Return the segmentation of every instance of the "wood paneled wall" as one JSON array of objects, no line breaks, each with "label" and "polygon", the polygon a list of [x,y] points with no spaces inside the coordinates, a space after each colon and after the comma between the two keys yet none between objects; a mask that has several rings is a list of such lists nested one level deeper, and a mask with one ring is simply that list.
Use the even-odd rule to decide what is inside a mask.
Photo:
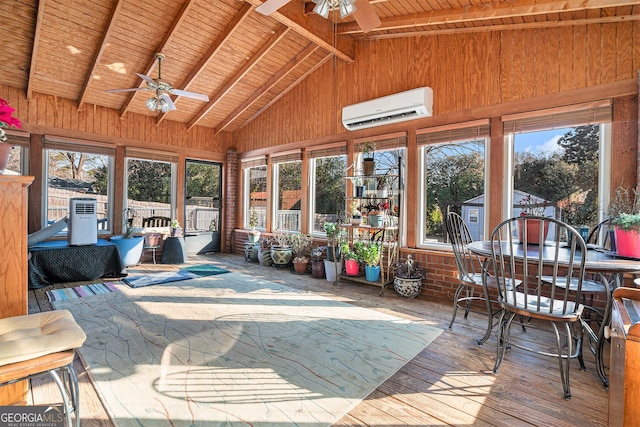
[{"label": "wood paneled wall", "polygon": [[45,134],[91,141],[106,142],[115,145],[145,147],[180,153],[187,153],[191,156],[223,162],[225,153],[234,136],[228,132],[215,133],[214,129],[197,126],[188,131],[186,124],[164,119],[160,124],[156,124],[156,118],[128,112],[123,119],[119,119],[119,111],[103,107],[87,104],[82,111],[78,111],[77,101],[36,93],[31,100],[27,100],[24,91],[13,87],[0,85],[0,98],[5,98],[16,111],[13,115],[21,120],[23,130],[35,134]]},{"label": "wood paneled wall", "polygon": [[[510,113],[513,102],[567,92],[570,96],[557,96],[554,101],[559,105],[572,104],[571,94],[578,90],[635,79],[640,65],[640,22],[628,22],[513,31],[485,32],[366,41],[356,44],[355,62],[350,64],[330,61],[262,115],[237,132],[238,150],[242,152],[305,141],[363,137],[404,129],[418,128],[462,120],[492,117]],[[382,127],[352,132],[345,131],[340,120],[343,106],[420,86],[431,86],[434,92],[434,117],[405,123],[401,126]],[[593,91],[594,97],[608,97],[599,91]]]}]

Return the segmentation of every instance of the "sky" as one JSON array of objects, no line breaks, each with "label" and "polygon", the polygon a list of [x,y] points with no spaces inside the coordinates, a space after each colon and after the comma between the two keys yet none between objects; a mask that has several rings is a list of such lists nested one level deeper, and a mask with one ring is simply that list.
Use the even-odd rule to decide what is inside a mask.
[{"label": "sky", "polygon": [[516,134],[515,143],[515,152],[529,152],[536,153],[544,151],[545,152],[553,151],[558,149],[557,141],[572,128],[563,128],[537,132]]}]

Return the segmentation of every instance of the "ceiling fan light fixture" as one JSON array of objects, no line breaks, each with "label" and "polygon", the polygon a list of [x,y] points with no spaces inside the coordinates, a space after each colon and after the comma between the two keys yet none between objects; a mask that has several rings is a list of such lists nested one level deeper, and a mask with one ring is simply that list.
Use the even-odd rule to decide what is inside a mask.
[{"label": "ceiling fan light fixture", "polygon": [[340,0],[339,5],[340,17],[343,19],[348,16],[354,12],[355,12],[356,8],[354,4],[354,0]]},{"label": "ceiling fan light fixture", "polygon": [[167,101],[165,99],[161,98],[158,100],[158,104],[157,108],[163,113],[167,113],[170,111],[171,107]]},{"label": "ceiling fan light fixture", "polygon": [[156,97],[152,97],[146,100],[146,106],[149,110],[154,111],[158,108],[158,100]]},{"label": "ceiling fan light fixture", "polygon": [[328,18],[329,10],[330,12],[330,7],[329,0],[313,0],[316,4],[316,5],[313,10],[313,12],[321,16],[326,19]]}]

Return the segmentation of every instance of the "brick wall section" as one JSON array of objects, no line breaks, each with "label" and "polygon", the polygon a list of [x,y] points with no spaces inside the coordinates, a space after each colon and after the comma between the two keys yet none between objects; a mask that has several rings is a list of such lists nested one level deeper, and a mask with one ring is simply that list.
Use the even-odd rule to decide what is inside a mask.
[{"label": "brick wall section", "polygon": [[[426,277],[423,281],[423,289],[420,295],[415,299],[423,299],[432,301],[436,300],[452,306],[454,294],[458,286],[458,273],[453,253],[445,251],[438,251],[418,249],[411,249],[403,248],[400,254],[400,262],[406,261],[406,256],[410,253],[414,261],[418,262],[420,266],[426,267],[427,272]],[[243,230],[236,230],[235,237],[234,253],[244,256],[244,246],[247,241],[247,232]],[[605,306],[605,299],[604,295],[597,295],[594,300],[593,305],[601,308]],[[625,277],[625,286],[633,286],[632,281],[635,276],[629,275],[629,277]],[[477,305],[475,310],[484,310],[484,305]],[[591,295],[586,295],[586,304],[591,305],[589,299]],[[492,291],[491,298],[496,300],[497,294]],[[324,244],[325,242],[316,242],[316,244]]]},{"label": "brick wall section", "polygon": [[238,205],[238,190],[239,184],[238,180],[239,160],[238,151],[234,149],[229,149],[226,154],[225,185],[224,212],[224,246],[221,250],[224,252],[234,252],[233,244],[234,230],[237,223]]}]

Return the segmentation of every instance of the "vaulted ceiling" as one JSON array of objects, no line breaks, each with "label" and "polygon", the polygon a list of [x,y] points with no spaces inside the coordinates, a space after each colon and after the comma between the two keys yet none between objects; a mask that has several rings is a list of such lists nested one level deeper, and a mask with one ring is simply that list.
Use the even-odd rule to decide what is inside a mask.
[{"label": "vaulted ceiling", "polygon": [[[169,120],[213,128],[217,131],[234,131],[249,123],[327,61],[335,57],[339,61],[354,62],[354,46],[359,40],[484,31],[499,31],[567,25],[615,22],[640,19],[640,1],[594,0],[370,0],[371,5],[381,21],[380,26],[364,34],[352,16],[342,19],[332,12],[327,20],[312,12],[314,4],[303,0],[291,0],[268,17],[255,11],[261,0],[5,0],[0,3],[0,83],[24,89],[29,99],[34,92],[76,100],[79,111],[97,105],[119,110],[121,116],[130,113],[157,116],[158,121]],[[136,73],[157,77],[156,53],[163,53],[162,78],[175,88],[208,95],[209,103],[184,97],[173,97],[177,110],[166,113],[151,112],[144,105],[150,91],[107,93],[112,89],[145,87],[145,83]]]}]

